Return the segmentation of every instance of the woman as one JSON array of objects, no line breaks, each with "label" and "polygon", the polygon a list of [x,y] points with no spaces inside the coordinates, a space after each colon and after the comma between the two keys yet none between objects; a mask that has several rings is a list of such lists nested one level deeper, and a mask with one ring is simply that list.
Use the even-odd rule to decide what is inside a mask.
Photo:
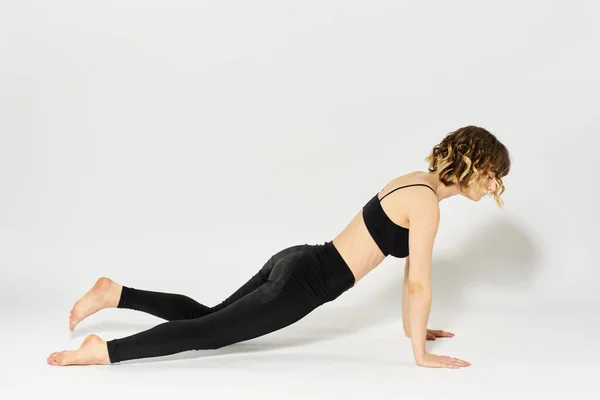
[{"label": "woman", "polygon": [[452,337],[452,333],[427,329],[432,296],[430,282],[433,245],[439,222],[439,201],[458,194],[478,202],[483,195],[491,194],[500,208],[504,205],[499,196],[505,191],[502,179],[509,172],[510,162],[508,150],[494,135],[480,127],[466,126],[448,134],[425,159],[429,163],[428,172],[417,171],[398,177],[390,182],[366,204],[333,240],[320,244],[302,244],[289,247],[274,254],[258,272],[240,288],[220,304],[210,307],[201,304],[184,295],[145,291],[121,285],[103,276],[72,308],[70,318],[70,331],[85,318],[104,308],[115,307],[143,311],[168,321],[142,332],[127,337],[105,341],[93,334],[87,336],[78,350],[52,353],[47,360],[48,364],[60,366],[67,365],[109,364],[126,360],[167,355],[189,350],[214,349],[274,332],[299,320],[316,308],[339,297],[383,261],[387,255],[406,259],[403,292],[402,321],[406,335],[411,338],[415,361],[418,366],[456,368],[470,366],[468,362],[454,358],[425,353],[425,340],[437,337]]}]

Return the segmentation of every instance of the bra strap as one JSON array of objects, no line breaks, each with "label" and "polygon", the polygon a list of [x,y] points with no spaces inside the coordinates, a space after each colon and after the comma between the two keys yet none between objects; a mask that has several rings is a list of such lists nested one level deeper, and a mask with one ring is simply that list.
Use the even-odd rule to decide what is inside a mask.
[{"label": "bra strap", "polygon": [[420,183],[416,183],[418,184],[411,184],[399,187],[395,189],[394,189],[382,197],[379,201],[383,200],[383,198],[397,190],[407,187],[414,186],[424,186],[428,187],[435,193],[436,193],[435,190],[428,185]]}]

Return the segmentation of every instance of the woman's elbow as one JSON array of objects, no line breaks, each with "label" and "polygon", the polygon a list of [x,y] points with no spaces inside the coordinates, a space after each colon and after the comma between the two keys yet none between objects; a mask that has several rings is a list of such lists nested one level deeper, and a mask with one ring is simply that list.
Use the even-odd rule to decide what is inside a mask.
[{"label": "woman's elbow", "polygon": [[429,284],[424,282],[418,281],[410,281],[409,279],[408,284],[408,290],[409,296],[414,297],[422,295],[430,294],[431,292],[431,288]]}]

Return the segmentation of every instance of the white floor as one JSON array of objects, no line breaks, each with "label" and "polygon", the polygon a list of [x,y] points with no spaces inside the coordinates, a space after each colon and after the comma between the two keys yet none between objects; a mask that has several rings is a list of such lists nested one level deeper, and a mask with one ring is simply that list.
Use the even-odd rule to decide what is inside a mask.
[{"label": "white floor", "polygon": [[42,304],[36,307],[27,306],[14,311],[2,309],[2,328],[0,332],[3,360],[0,399],[43,398],[156,398],[235,399],[332,399],[351,398],[392,399],[493,399],[572,398],[582,396],[589,399],[600,399],[599,385],[600,325],[597,312],[574,307],[510,313],[491,312],[481,313],[437,309],[430,317],[430,327],[455,332],[455,338],[427,342],[429,352],[461,358],[473,363],[471,367],[456,370],[420,368],[414,364],[410,340],[402,335],[400,314],[377,312],[378,307],[340,307],[330,302],[294,325],[259,338],[216,350],[198,352],[192,351],[164,357],[128,361],[114,365],[57,367],[46,365],[46,357],[53,351],[77,348],[87,334],[96,333],[105,340],[128,335],[151,327],[163,320],[130,310],[103,310],[83,321],[73,333],[67,330],[69,306],[62,308]]}]

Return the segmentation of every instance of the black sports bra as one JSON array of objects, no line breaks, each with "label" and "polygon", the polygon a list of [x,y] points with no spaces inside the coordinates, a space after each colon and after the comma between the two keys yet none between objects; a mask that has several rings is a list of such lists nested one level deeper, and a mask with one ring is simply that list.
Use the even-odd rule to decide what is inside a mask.
[{"label": "black sports bra", "polygon": [[363,218],[368,231],[384,255],[384,256],[391,255],[398,258],[406,258],[409,254],[409,229],[395,224],[385,213],[381,206],[380,201],[391,193],[404,187],[417,186],[427,186],[436,194],[435,190],[428,185],[424,184],[409,184],[395,189],[386,194],[382,199],[378,199],[378,193],[366,203],[362,210]]}]

